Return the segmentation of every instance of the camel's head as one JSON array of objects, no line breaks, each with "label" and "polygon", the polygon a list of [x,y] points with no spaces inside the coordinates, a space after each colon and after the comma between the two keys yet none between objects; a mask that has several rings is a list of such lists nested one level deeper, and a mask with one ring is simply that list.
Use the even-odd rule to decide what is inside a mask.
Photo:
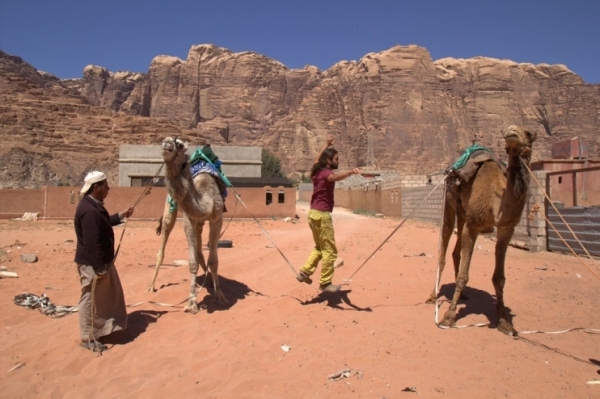
[{"label": "camel's head", "polygon": [[537,135],[535,131],[530,131],[522,127],[514,125],[510,125],[504,135],[505,145],[505,149],[510,156],[519,156],[527,158],[531,156],[531,148],[532,144],[536,139]]},{"label": "camel's head", "polygon": [[162,155],[165,162],[171,162],[179,158],[184,163],[186,157],[185,152],[187,151],[188,147],[187,143],[183,142],[183,141],[176,138],[167,137],[163,140],[162,145]]}]

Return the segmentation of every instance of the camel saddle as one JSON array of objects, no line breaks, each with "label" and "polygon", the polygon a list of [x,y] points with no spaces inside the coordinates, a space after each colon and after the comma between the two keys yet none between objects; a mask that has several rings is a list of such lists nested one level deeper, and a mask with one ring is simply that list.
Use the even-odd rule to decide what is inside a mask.
[{"label": "camel saddle", "polygon": [[445,171],[447,175],[446,184],[449,190],[456,194],[460,192],[461,186],[467,183],[476,175],[478,170],[482,164],[488,161],[492,161],[496,162],[505,175],[506,173],[506,166],[499,160],[495,156],[491,150],[475,143],[474,145],[466,149],[462,156],[452,164],[452,166]]}]

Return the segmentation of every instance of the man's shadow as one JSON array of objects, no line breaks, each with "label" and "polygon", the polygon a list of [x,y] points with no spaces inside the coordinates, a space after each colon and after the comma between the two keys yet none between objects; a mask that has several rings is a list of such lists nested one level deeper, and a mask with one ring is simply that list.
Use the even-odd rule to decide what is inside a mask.
[{"label": "man's shadow", "polygon": [[[486,316],[490,324],[490,328],[496,328],[498,319],[496,308],[496,300],[495,295],[492,295],[487,292],[470,286],[466,286],[461,293],[467,298],[458,300],[458,304],[465,304],[466,306],[460,308],[457,313],[456,318],[457,321],[471,314],[480,314]],[[445,299],[451,302],[455,292],[456,283],[450,283],[442,286],[437,298],[445,297]],[[505,305],[505,316],[507,321],[511,323],[514,316],[510,308]]]},{"label": "man's shadow", "polygon": [[[213,281],[210,273],[209,272],[205,280],[205,274],[196,277],[196,281],[198,288],[197,295],[198,305],[200,309],[204,309],[209,313],[226,310],[234,306],[239,300],[243,300],[249,293],[254,292],[245,284],[229,278],[219,275],[219,281],[221,289],[227,300],[229,301],[230,305],[226,307],[221,306],[213,302],[214,297]],[[204,287],[206,290],[203,297],[201,293],[200,287]]]},{"label": "man's shadow", "polygon": [[160,317],[169,311],[141,310],[136,310],[128,315],[128,326],[126,330],[116,331],[109,335],[101,338],[102,343],[112,345],[124,345],[132,342],[143,333],[144,333],[149,325],[156,322]]},{"label": "man's shadow", "polygon": [[[337,292],[325,292],[327,291],[320,292],[318,296],[314,298],[309,301],[301,301],[297,299],[302,305],[308,305],[321,303],[326,302],[329,307],[341,310],[351,310],[371,312],[373,311],[370,307],[362,308],[358,306],[353,304],[348,296],[352,289],[348,289],[346,290],[341,290]],[[350,309],[340,306],[343,302],[344,303],[353,309]]]}]

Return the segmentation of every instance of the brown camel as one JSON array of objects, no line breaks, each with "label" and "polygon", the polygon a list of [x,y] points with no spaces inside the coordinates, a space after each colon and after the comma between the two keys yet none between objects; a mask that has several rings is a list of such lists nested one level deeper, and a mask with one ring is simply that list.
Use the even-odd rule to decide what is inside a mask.
[{"label": "brown camel", "polygon": [[199,264],[205,272],[207,265],[201,250],[201,239],[204,223],[208,220],[209,228],[208,249],[209,247],[208,265],[214,286],[215,302],[222,306],[230,305],[220,288],[218,274],[218,257],[217,250],[219,237],[223,221],[223,201],[217,184],[211,175],[202,173],[192,179],[189,167],[189,157],[186,153],[187,144],[180,140],[167,137],[162,141],[162,155],[165,162],[165,180],[168,193],[173,198],[184,213],[183,222],[189,250],[189,265],[191,288],[187,306],[185,310],[195,314],[198,310],[196,295],[196,278]]},{"label": "brown camel", "polygon": [[[508,157],[508,167],[505,176],[501,167],[493,160],[486,161],[479,168],[475,176],[467,183],[463,185],[458,193],[446,192],[442,233],[442,243],[439,253],[440,278],[445,265],[445,257],[448,244],[453,231],[455,219],[457,219],[457,242],[452,255],[455,269],[456,289],[449,309],[445,314],[441,324],[445,326],[455,326],[457,303],[469,279],[469,271],[473,249],[477,238],[480,232],[495,226],[497,230],[497,241],[495,251],[495,268],[492,280],[495,289],[497,301],[498,330],[508,335],[516,336],[517,332],[506,316],[503,293],[505,281],[505,258],[508,245],[514,232],[514,228],[520,220],[526,201],[530,178],[523,163],[529,165],[531,158],[531,147],[536,138],[536,133],[517,126],[510,126],[504,135],[505,147]],[[435,289],[427,303],[435,303],[438,297]]]},{"label": "brown camel", "polygon": [[169,202],[167,197],[163,214],[159,221],[159,225],[156,229],[156,234],[161,237],[161,247],[160,247],[156,257],[156,262],[155,271],[151,282],[146,291],[152,292],[156,291],[155,284],[160,267],[164,259],[164,253],[169,236],[175,225],[178,212],[177,205],[171,213],[171,205]]}]

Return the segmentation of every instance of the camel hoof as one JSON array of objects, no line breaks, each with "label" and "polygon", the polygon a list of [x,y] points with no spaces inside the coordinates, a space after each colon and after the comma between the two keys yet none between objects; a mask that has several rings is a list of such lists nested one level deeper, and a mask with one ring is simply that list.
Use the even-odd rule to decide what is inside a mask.
[{"label": "camel hoof", "polygon": [[187,312],[194,314],[198,313],[199,309],[197,304],[195,302],[191,302],[187,304],[189,305],[185,305],[184,312],[189,313]]},{"label": "camel hoof", "polygon": [[219,291],[214,295],[216,296],[213,301],[215,303],[221,306],[226,307],[230,306],[230,303],[226,298],[223,293]]},{"label": "camel hoof", "polygon": [[454,321],[456,320],[444,318],[440,324],[441,325],[447,327],[454,327],[456,322]]},{"label": "camel hoof", "polygon": [[156,292],[156,290],[153,285],[149,285],[151,286],[148,286],[146,291],[149,292]]},{"label": "camel hoof", "polygon": [[501,320],[498,325],[497,330],[509,336],[515,337],[518,336],[518,333],[510,323],[504,320]]},{"label": "camel hoof", "polygon": [[437,300],[437,296],[432,296],[428,298],[425,303],[428,304],[435,304]]},{"label": "camel hoof", "polygon": [[450,310],[448,310],[444,316],[444,317],[440,325],[447,327],[451,327],[455,326],[456,320],[455,322],[456,314],[456,313]]}]

